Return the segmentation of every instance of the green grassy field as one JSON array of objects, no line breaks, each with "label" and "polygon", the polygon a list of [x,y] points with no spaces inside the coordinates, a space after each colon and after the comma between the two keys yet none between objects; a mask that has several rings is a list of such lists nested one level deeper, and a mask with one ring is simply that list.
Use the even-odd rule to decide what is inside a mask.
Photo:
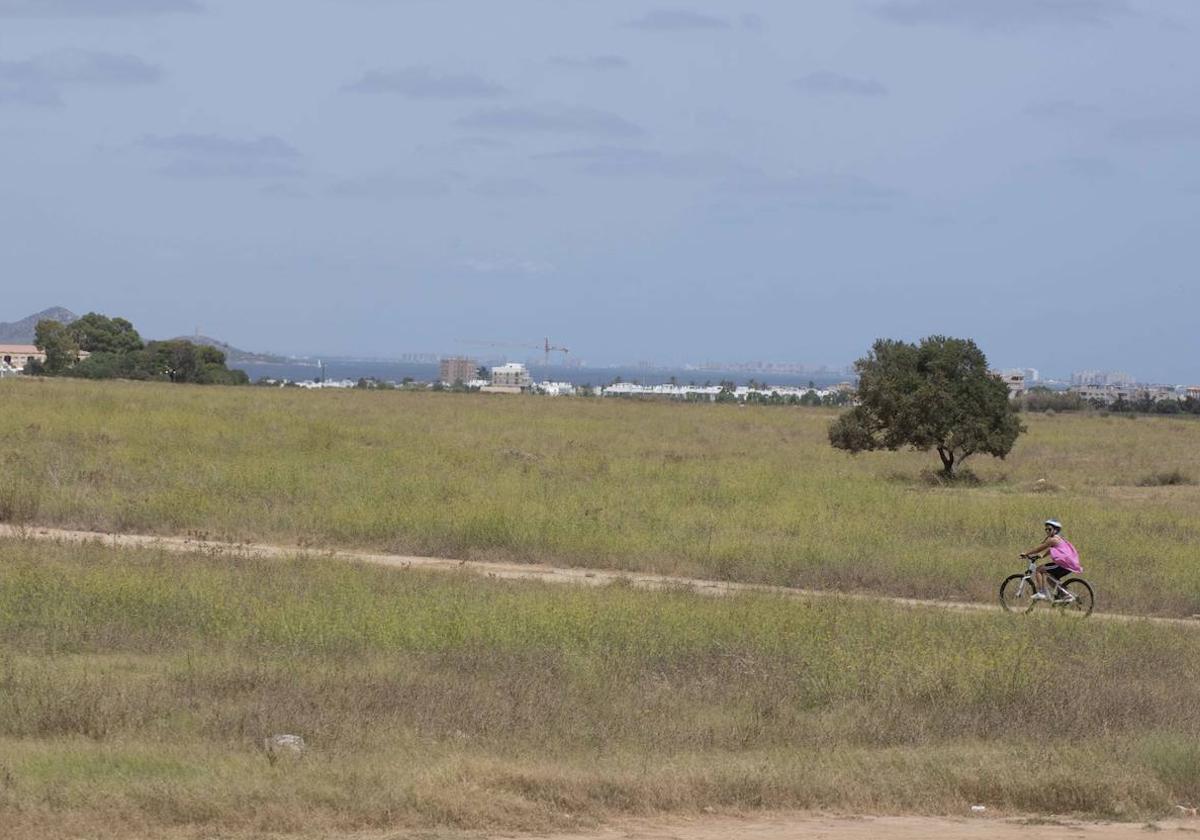
[{"label": "green grassy field", "polygon": [[[375,549],[466,558],[548,562],[918,597],[992,601],[1001,576],[1017,569],[1016,553],[1035,544],[1045,517],[1060,517],[1082,553],[1102,610],[1175,615],[1200,613],[1200,485],[1185,482],[1200,480],[1200,423],[1190,419],[1028,415],[1029,430],[1006,462],[984,459],[967,462],[981,480],[977,486],[935,487],[921,476],[937,462],[931,453],[878,453],[852,457],[828,447],[824,432],[834,413],[824,410],[399,392],[324,392],[178,387],[152,384],[4,380],[0,385],[6,434],[0,439],[0,520],[96,529]],[[1173,470],[1184,483],[1143,487]]]},{"label": "green grassy field", "polygon": [[[1070,813],[1130,819],[1163,815],[1177,802],[1200,800],[1199,631],[1185,626],[907,609],[830,597],[800,602],[761,595],[712,600],[681,592],[560,588],[358,566],[330,560],[246,560],[0,540],[0,822],[8,838],[186,836],[448,827],[522,830],[581,825],[621,815],[782,808],[958,814],[976,802],[1002,813]],[[304,758],[269,764],[260,740],[275,733],[300,733],[310,745]]]}]

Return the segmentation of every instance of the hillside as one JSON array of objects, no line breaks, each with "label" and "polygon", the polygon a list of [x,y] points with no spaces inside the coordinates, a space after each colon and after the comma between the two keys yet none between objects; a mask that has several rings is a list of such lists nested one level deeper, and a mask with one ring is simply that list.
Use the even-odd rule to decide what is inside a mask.
[{"label": "hillside", "polygon": [[13,322],[0,322],[0,344],[32,344],[34,340],[36,324],[43,319],[55,320],[64,323],[70,323],[78,319],[78,316],[66,308],[55,306]]},{"label": "hillside", "polygon": [[[0,322],[0,344],[34,344],[36,324],[42,320],[53,320],[68,324],[80,318],[75,313],[61,306],[55,306],[30,315],[22,319],[11,322]],[[196,344],[214,347],[224,352],[228,363],[287,363],[290,359],[274,354],[253,352],[240,349],[218,339],[201,335],[179,336],[171,340],[186,340]]]},{"label": "hillside", "polygon": [[276,364],[285,363],[291,360],[286,357],[275,354],[253,352],[240,349],[218,339],[204,335],[195,334],[184,336],[177,336],[170,340],[190,341],[194,344],[213,347],[225,353],[227,362],[231,364],[242,363],[272,363]]}]

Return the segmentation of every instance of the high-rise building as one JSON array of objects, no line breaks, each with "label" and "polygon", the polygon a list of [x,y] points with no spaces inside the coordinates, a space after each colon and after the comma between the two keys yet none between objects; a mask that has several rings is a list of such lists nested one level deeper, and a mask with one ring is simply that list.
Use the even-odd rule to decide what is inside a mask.
[{"label": "high-rise building", "polygon": [[452,384],[459,382],[467,382],[477,378],[478,365],[475,360],[467,357],[449,357],[440,359],[439,370],[439,378],[443,383]]}]

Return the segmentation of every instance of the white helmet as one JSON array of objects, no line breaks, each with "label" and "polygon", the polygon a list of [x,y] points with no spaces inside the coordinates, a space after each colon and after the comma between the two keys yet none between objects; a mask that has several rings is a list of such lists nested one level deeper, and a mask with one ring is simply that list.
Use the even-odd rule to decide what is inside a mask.
[{"label": "white helmet", "polygon": [[1049,519],[1045,521],[1044,525],[1051,527],[1056,531],[1061,531],[1063,526],[1060,522],[1054,519]]}]

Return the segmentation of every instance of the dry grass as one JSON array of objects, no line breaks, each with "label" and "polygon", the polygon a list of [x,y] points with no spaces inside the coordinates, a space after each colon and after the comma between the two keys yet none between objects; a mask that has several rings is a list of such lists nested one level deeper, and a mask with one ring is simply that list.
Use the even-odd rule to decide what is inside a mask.
[{"label": "dry grass", "polygon": [[[1165,813],[1176,801],[1200,799],[1200,683],[1194,680],[1200,637],[1192,628],[898,609],[830,598],[801,602],[761,596],[715,599],[618,587],[580,590],[419,574],[315,560],[251,561],[11,541],[0,542],[0,821],[17,837],[278,831],[315,832],[442,827],[533,830],[582,824],[622,814],[775,808],[822,808],[879,812],[955,813],[978,801],[995,809],[1132,818]],[[269,764],[259,746],[265,734],[300,733],[312,747],[304,759]]]},{"label": "dry grass", "polygon": [[972,460],[978,485],[930,486],[921,478],[934,457],[918,453],[882,453],[851,457],[828,447],[824,431],[834,413],[824,410],[394,392],[302,393],[272,390],[171,387],[151,384],[5,380],[0,385],[8,434],[0,442],[0,519],[89,529],[181,534],[311,545],[346,546],[469,558],[548,562],[921,597],[993,601],[998,580],[1013,569],[1015,554],[1038,540],[1041,521],[1051,515],[1066,521],[1105,609],[1175,615],[1200,613],[1200,570],[1191,547],[1200,542],[1200,485],[1135,486],[1142,477],[1173,471],[1200,475],[1200,424],[1191,418],[1028,416],[1029,429],[1008,461]]},{"label": "dry grass", "polygon": [[[999,810],[1131,817],[1161,814],[1177,801],[1200,801],[1199,633],[1188,627],[904,610],[834,598],[802,602],[759,596],[717,599],[625,589],[567,590],[306,560],[241,560],[0,540],[0,827],[5,838],[191,836],[440,828],[538,829],[576,826],[622,814],[775,808],[954,813],[977,801]],[[133,384],[4,380],[0,385],[7,434],[0,442],[0,521],[608,567],[922,597],[987,600],[1050,515],[1066,520],[1105,609],[1164,614],[1200,613],[1200,486],[1142,477],[1200,474],[1200,424],[1188,418],[1029,417],[1030,431],[1007,462],[972,462],[977,482],[943,487],[922,480],[930,456],[906,452],[849,458],[824,442],[831,411],[404,393],[309,393]],[[304,759],[269,764],[259,747],[266,734],[299,732],[312,747]]]}]

